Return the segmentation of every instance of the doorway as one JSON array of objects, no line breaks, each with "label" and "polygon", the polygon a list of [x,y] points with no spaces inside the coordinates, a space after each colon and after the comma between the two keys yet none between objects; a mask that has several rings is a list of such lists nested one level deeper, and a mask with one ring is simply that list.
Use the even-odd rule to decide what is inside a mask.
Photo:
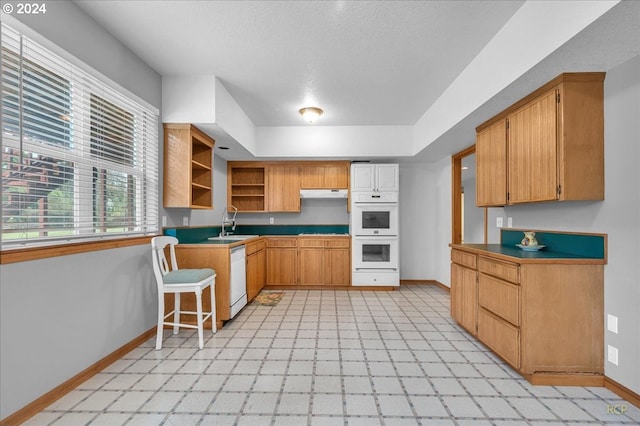
[{"label": "doorway", "polygon": [[456,244],[467,243],[484,243],[488,240],[486,234],[487,228],[486,221],[487,213],[486,208],[480,208],[475,205],[475,182],[475,145],[473,145],[457,153],[452,156],[452,243]]}]

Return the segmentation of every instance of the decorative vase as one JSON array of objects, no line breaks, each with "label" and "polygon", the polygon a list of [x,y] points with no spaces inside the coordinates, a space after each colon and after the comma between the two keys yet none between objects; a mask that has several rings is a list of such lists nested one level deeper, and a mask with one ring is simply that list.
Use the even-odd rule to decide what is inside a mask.
[{"label": "decorative vase", "polygon": [[524,232],[524,237],[520,243],[524,246],[537,246],[538,242],[535,236],[535,232],[530,231],[532,232]]}]

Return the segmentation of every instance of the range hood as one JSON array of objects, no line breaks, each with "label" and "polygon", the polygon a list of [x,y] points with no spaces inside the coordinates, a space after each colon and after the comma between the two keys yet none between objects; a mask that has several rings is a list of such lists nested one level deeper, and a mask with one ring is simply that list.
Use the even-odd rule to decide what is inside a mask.
[{"label": "range hood", "polygon": [[300,198],[341,198],[346,199],[348,194],[346,189],[300,189]]}]

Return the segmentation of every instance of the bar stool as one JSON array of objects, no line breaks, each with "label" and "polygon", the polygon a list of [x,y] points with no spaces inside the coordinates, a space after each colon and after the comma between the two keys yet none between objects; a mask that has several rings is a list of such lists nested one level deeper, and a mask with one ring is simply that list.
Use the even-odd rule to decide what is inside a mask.
[{"label": "bar stool", "polygon": [[[197,269],[178,269],[175,253],[175,245],[179,243],[175,237],[167,236],[153,237],[151,241],[154,274],[156,279],[158,290],[158,317],[156,343],[156,350],[161,350],[164,325],[173,325],[173,334],[178,334],[179,327],[197,329],[199,348],[203,350],[203,324],[207,319],[212,318],[212,333],[216,333],[215,270],[209,268]],[[196,311],[181,311],[180,306],[180,293],[191,293],[195,293],[196,301]],[[202,305],[202,291],[210,286],[211,300],[211,312],[203,312]],[[173,293],[175,300],[174,310],[165,315],[164,310],[164,296],[168,293]],[[197,325],[180,323],[181,314],[196,315]],[[169,246],[171,265],[170,269],[165,254],[165,246]],[[169,322],[165,319],[174,314],[174,322]]]}]

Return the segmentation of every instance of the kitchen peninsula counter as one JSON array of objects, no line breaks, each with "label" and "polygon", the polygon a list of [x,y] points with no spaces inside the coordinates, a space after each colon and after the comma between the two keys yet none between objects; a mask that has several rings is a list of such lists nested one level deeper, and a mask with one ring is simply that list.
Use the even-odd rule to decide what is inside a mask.
[{"label": "kitchen peninsula counter", "polygon": [[486,345],[533,384],[554,385],[603,386],[604,380],[604,268],[606,262],[606,235],[535,231],[539,244],[547,246],[539,251],[524,251],[517,247],[523,236],[523,230],[502,229],[501,244],[451,244],[451,315],[460,325]]},{"label": "kitchen peninsula counter", "polygon": [[471,252],[477,254],[486,254],[502,260],[520,263],[544,263],[567,264],[605,264],[607,259],[600,257],[590,257],[579,254],[566,253],[552,250],[545,248],[538,251],[525,251],[515,246],[509,246],[501,244],[449,244],[452,248]]}]

